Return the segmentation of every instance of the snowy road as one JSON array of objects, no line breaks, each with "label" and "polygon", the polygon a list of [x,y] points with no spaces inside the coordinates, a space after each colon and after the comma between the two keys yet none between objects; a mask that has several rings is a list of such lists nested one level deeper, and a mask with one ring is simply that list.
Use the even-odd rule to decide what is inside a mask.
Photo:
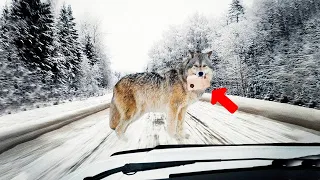
[{"label": "snowy road", "polygon": [[[102,160],[107,158],[114,152],[132,149],[152,147],[161,144],[175,144],[179,143],[169,137],[166,133],[166,128],[164,118],[161,114],[148,114],[133,124],[128,128],[127,135],[129,139],[128,143],[123,142],[118,140],[113,132],[108,128],[108,110],[104,110],[96,114],[92,115],[63,127],[59,129],[43,135],[34,140],[23,143],[1,154],[0,155],[0,179],[6,180],[11,179],[58,179],[80,167],[85,166],[90,162]],[[294,142],[320,142],[320,132],[315,131],[296,126],[275,121],[270,119],[241,112],[237,112],[232,115],[220,106],[213,106],[209,103],[203,102],[199,102],[189,107],[186,119],[186,132],[191,136],[183,143],[192,144],[236,144],[259,143]]]}]

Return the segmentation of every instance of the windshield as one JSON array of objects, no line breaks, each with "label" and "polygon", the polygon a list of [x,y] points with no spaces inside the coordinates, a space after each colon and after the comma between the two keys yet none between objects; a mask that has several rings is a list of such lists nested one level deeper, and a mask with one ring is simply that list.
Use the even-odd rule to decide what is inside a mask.
[{"label": "windshield", "polygon": [[[201,149],[203,145],[220,148],[226,145],[221,151],[247,144],[254,145],[273,144],[305,146],[320,142],[320,0],[174,0],[134,0],[0,0],[0,174],[5,179],[19,178],[34,179],[59,179],[97,162],[119,157],[113,154],[135,157],[132,152],[167,152],[177,146]],[[300,154],[301,158],[314,153]],[[262,158],[259,154],[254,157],[241,158]]]}]

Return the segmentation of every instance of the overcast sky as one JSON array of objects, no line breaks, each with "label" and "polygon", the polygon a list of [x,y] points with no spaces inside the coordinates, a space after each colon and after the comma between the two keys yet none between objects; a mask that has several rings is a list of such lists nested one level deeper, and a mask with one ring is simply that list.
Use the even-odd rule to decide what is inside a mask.
[{"label": "overcast sky", "polygon": [[[167,29],[170,25],[179,24],[186,20],[188,17],[197,12],[204,15],[213,16],[217,17],[223,15],[227,10],[231,0],[145,0],[57,0],[59,6],[64,2],[71,5],[74,11],[74,15],[78,21],[89,16],[99,20],[101,27],[105,34],[105,41],[108,47],[108,51],[111,57],[111,67],[113,70],[130,72],[142,72],[148,60],[148,51],[153,43],[161,38],[162,32]],[[245,4],[250,6],[253,0],[243,0]],[[0,0],[1,5],[10,0]]]}]

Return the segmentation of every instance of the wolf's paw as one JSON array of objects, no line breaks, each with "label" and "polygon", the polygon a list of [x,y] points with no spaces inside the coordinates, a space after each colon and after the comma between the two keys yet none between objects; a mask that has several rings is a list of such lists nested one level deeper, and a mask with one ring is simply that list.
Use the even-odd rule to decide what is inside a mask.
[{"label": "wolf's paw", "polygon": [[121,140],[125,142],[128,142],[128,138],[122,133],[116,133],[117,136],[119,140]]},{"label": "wolf's paw", "polygon": [[178,138],[183,139],[189,139],[190,136],[191,135],[184,132],[178,132],[177,134]]},{"label": "wolf's paw", "polygon": [[119,139],[125,142],[128,142],[128,138],[125,136],[120,136]]},{"label": "wolf's paw", "polygon": [[179,135],[175,135],[175,137],[174,137],[176,141],[180,144],[184,144],[186,140],[184,136]]},{"label": "wolf's paw", "polygon": [[176,131],[174,129],[170,128],[169,127],[167,132],[170,137],[175,138],[176,134]]},{"label": "wolf's paw", "polygon": [[176,138],[176,136],[177,136],[175,132],[172,132],[168,131],[168,135],[172,138]]},{"label": "wolf's paw", "polygon": [[176,134],[175,133],[174,138],[178,140],[179,139],[184,139],[180,136],[182,135]]},{"label": "wolf's paw", "polygon": [[184,138],[187,139],[191,138],[190,137],[190,134],[186,134],[188,133],[184,134]]}]

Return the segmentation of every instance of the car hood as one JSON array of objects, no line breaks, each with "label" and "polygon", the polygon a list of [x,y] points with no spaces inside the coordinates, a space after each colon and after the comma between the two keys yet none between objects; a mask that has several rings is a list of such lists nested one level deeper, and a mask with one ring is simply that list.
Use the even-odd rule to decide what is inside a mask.
[{"label": "car hood", "polygon": [[[252,158],[293,158],[320,154],[320,145],[312,146],[290,145],[291,146],[263,145],[238,145],[234,146],[230,145],[231,146],[218,146],[196,147],[171,148],[163,149],[156,149],[148,151],[122,154],[112,156],[106,160],[92,163],[87,166],[77,170],[63,178],[63,180],[77,180],[82,179],[88,176],[93,176],[107,170],[122,166],[128,163],[158,162],[171,161],[214,159],[229,159]],[[114,174],[104,179],[145,179],[164,178],[168,178],[168,175],[172,173],[178,173],[200,171],[220,169],[228,169],[244,167],[261,166],[270,164],[270,161],[265,161],[256,160],[252,161],[239,161],[235,162],[231,161],[223,162],[219,162],[199,163],[175,167],[156,170],[152,170],[141,172],[131,176],[120,173]]]}]

